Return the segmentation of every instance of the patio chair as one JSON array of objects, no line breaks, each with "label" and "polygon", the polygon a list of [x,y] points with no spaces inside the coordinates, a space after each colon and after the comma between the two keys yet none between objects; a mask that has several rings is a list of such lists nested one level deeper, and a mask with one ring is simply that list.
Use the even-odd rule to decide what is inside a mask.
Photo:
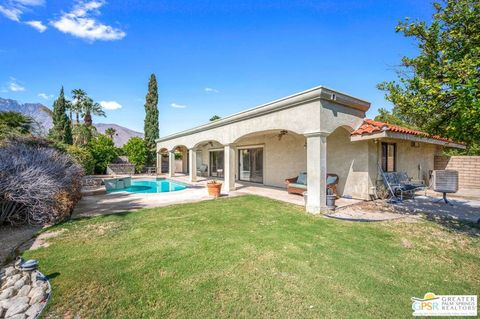
[{"label": "patio chair", "polygon": [[403,201],[404,195],[410,195],[415,200],[415,193],[420,190],[425,190],[427,187],[423,181],[409,179],[407,172],[384,172],[379,165],[379,170],[382,176],[383,181],[389,192],[391,196],[391,199]]},{"label": "patio chair", "polygon": [[[299,194],[303,195],[307,190],[307,172],[300,172],[298,176],[296,177],[285,179],[285,183],[287,187],[287,192],[293,194]],[[333,194],[337,195],[337,186],[339,179],[338,175],[329,173],[327,175],[327,193],[330,188]]]},{"label": "patio chair", "polygon": [[199,168],[197,170],[197,175],[200,176],[205,176],[207,175],[208,167],[206,164],[201,164]]}]

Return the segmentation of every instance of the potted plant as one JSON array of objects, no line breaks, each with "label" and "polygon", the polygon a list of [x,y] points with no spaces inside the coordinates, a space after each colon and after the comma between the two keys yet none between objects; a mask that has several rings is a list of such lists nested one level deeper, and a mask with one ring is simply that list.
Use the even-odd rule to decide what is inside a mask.
[{"label": "potted plant", "polygon": [[223,184],[215,180],[212,180],[207,182],[208,195],[214,198],[218,198],[220,195],[222,185]]}]

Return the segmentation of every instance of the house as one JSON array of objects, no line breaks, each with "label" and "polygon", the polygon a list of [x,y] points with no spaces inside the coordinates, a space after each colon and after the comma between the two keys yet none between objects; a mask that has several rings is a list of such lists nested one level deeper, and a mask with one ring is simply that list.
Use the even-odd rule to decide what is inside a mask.
[{"label": "house", "polygon": [[370,107],[370,102],[324,87],[319,86],[203,125],[158,139],[157,146],[159,172],[164,158],[168,163],[168,174],[171,178],[175,173],[175,157],[183,153],[182,173],[188,174],[191,181],[196,181],[198,166],[208,167],[206,174],[223,179],[223,191],[227,193],[235,189],[235,181],[244,181],[285,188],[284,179],[298,175],[300,171],[307,171],[308,194],[306,208],[308,212],[315,213],[324,210],[326,203],[326,173],[333,173],[339,175],[338,195],[369,200],[379,179],[378,166],[387,171],[405,171],[412,177],[429,181],[429,171],[433,170],[434,155],[440,153],[444,147],[464,148],[464,146],[440,137],[413,130],[371,120],[365,118],[365,114]]}]

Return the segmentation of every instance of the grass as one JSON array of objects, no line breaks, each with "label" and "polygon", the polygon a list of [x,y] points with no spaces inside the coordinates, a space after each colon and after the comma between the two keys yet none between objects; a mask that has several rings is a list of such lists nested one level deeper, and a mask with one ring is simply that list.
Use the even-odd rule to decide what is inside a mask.
[{"label": "grass", "polygon": [[398,318],[411,316],[411,296],[421,297],[429,291],[439,294],[480,294],[480,238],[449,231],[441,226],[427,221],[409,222],[401,221],[382,223],[351,223],[307,215],[298,207],[255,196],[244,196],[140,211],[73,221],[53,227],[54,231],[63,230],[57,237],[49,240],[50,246],[25,253],[25,257],[39,259],[42,271],[52,277],[53,294],[46,317],[116,318],[217,318],[222,317],[275,318],[360,318],[375,317]]}]

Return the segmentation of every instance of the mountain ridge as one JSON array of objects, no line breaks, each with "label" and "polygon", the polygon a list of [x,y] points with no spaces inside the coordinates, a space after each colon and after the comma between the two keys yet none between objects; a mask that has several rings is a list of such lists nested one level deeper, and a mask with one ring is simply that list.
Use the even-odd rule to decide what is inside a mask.
[{"label": "mountain ridge", "polygon": [[[52,110],[41,103],[20,103],[19,101],[0,97],[0,111],[15,111],[24,114],[33,118],[35,122],[35,130],[42,135],[46,135],[51,127],[53,126],[52,115]],[[144,134],[114,123],[94,123],[94,125],[100,133],[104,134],[106,129],[110,127],[115,128],[116,133],[113,139],[116,146],[119,147],[123,146],[131,137],[137,136],[143,138]]]}]

